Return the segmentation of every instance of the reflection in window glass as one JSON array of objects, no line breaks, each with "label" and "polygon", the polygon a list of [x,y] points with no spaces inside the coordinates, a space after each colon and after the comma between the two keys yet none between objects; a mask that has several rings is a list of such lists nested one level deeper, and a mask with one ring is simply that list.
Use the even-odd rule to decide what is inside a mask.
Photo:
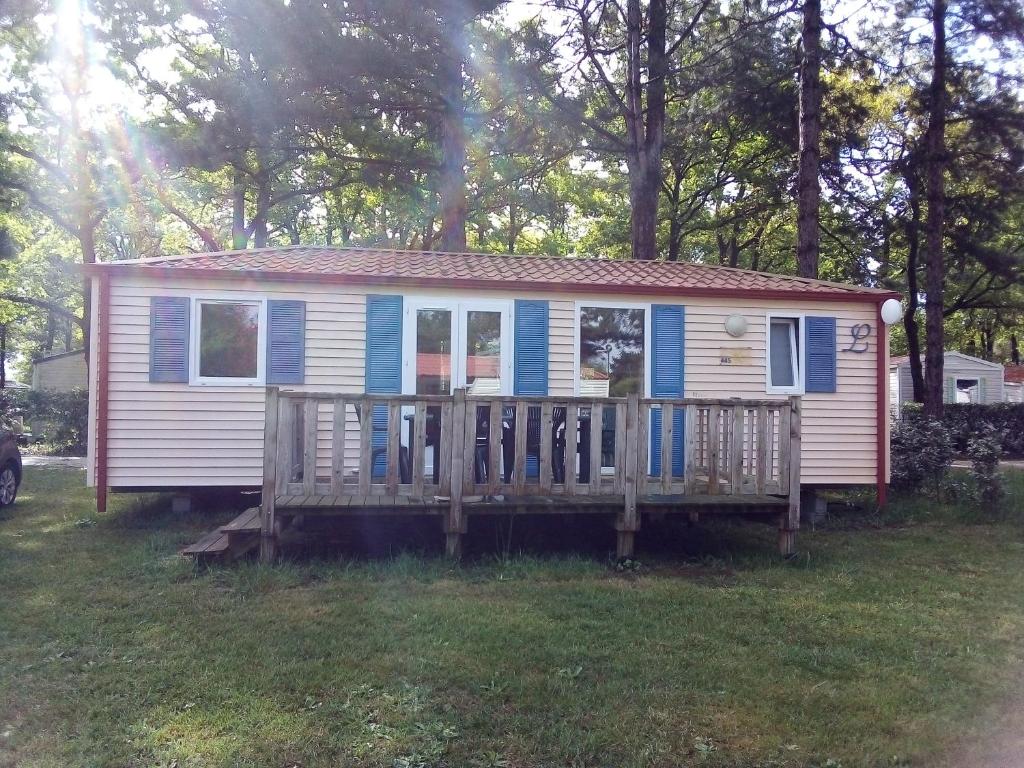
[{"label": "reflection in window glass", "polygon": [[795,387],[798,380],[797,362],[798,358],[797,335],[797,318],[772,318],[770,325],[769,348],[770,378],[772,387]]},{"label": "reflection in window glass", "polygon": [[500,373],[500,357],[501,313],[497,311],[468,311],[466,319],[466,381],[468,393],[474,395],[499,394],[501,390]]},{"label": "reflection in window glass", "polygon": [[254,379],[258,376],[258,339],[259,305],[254,303],[225,303],[201,302],[199,328],[200,332],[199,373],[200,377]]},{"label": "reflection in window glass", "polygon": [[644,384],[644,340],[645,310],[595,307],[581,307],[580,315],[580,394],[584,396],[609,397],[623,397],[634,392],[643,396]]},{"label": "reflection in window glass", "polygon": [[451,311],[440,309],[419,309],[416,315],[416,394],[435,395],[448,395],[451,391],[452,372],[451,357],[452,350],[451,337]]}]

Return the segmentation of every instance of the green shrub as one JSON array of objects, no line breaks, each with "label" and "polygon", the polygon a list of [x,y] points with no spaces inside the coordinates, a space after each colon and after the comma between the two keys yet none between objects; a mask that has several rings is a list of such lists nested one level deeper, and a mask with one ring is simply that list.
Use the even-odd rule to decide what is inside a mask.
[{"label": "green shrub", "polygon": [[893,430],[891,438],[891,482],[894,487],[901,490],[916,491],[927,485],[934,495],[940,495],[942,483],[953,460],[953,445],[949,431],[939,421],[922,418],[900,420]]},{"label": "green shrub", "polygon": [[[960,456],[968,456],[968,443],[977,433],[981,424],[988,424],[995,428],[1001,435],[1002,454],[1004,458],[1024,458],[1024,403],[1001,403],[982,405],[981,404],[946,404],[942,421],[950,432],[956,454]],[[903,411],[904,419],[908,420],[922,417],[920,404],[904,404]]]},{"label": "green shrub", "polygon": [[967,453],[972,463],[971,473],[977,500],[984,504],[994,504],[1003,496],[1004,490],[1002,478],[999,473],[999,463],[1002,450],[1003,434],[990,424],[982,423],[975,428],[974,433],[967,445]]},{"label": "green shrub", "polygon": [[87,441],[88,413],[88,391],[83,389],[66,392],[23,390],[0,390],[0,423],[9,428],[20,416],[26,424],[44,425],[43,438],[53,452],[68,455],[81,455],[85,453]]}]

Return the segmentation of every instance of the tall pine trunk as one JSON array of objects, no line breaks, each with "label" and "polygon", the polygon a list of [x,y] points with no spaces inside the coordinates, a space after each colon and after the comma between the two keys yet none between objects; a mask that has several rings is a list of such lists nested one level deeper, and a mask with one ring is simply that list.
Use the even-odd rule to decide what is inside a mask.
[{"label": "tall pine trunk", "polygon": [[799,113],[798,144],[799,152],[797,185],[798,205],[797,238],[797,260],[798,272],[802,277],[817,278],[819,271],[820,160],[821,96],[820,70],[821,66],[821,39],[822,31],[821,0],[804,0],[802,13],[801,52],[799,74]]},{"label": "tall pine trunk", "polygon": [[927,210],[925,239],[926,251],[926,336],[924,414],[933,418],[941,418],[943,413],[944,305],[944,262],[943,245],[945,202],[944,188],[945,154],[946,59],[945,19],[947,11],[946,0],[933,0],[932,9],[933,43],[933,64],[929,95],[929,120],[926,138],[926,190]]},{"label": "tall pine trunk", "polygon": [[440,58],[439,75],[441,86],[442,109],[440,146],[441,162],[439,183],[441,219],[441,249],[445,251],[464,252],[467,247],[466,224],[468,209],[466,197],[466,149],[463,71],[465,44],[465,27],[469,20],[452,8],[441,22],[445,38],[445,50]]},{"label": "tall pine trunk", "polygon": [[907,251],[907,305],[903,320],[907,340],[909,361],[913,390],[914,402],[924,402],[924,380],[917,313],[919,306],[919,289],[918,276],[920,248],[920,233],[921,213],[920,184],[915,152],[911,157],[904,172],[904,179],[908,189],[908,199],[912,215],[906,225]]},{"label": "tall pine trunk", "polygon": [[236,169],[233,172],[232,207],[232,248],[239,250],[247,248],[248,240],[245,223],[245,199],[246,185],[244,177],[240,170]]},{"label": "tall pine trunk", "polygon": [[[654,260],[657,256],[657,232],[658,206],[662,175],[662,165],[666,112],[666,78],[668,74],[667,35],[667,0],[650,0],[648,7],[647,34],[643,38],[641,0],[627,0],[627,48],[628,80],[626,89],[628,110],[626,120],[631,152],[628,161],[631,214],[631,245],[633,258],[639,260]],[[647,82],[642,84],[643,57],[642,49],[646,46]]]}]

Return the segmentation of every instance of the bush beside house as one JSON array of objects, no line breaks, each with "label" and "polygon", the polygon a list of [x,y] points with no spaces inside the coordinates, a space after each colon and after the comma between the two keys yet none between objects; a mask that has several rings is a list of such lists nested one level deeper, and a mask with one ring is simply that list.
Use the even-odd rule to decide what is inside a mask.
[{"label": "bush beside house", "polygon": [[88,422],[88,392],[84,388],[65,392],[43,390],[0,390],[0,424],[7,428],[13,428],[19,421],[31,429],[35,438],[41,438],[44,449],[48,452],[61,455],[84,455],[86,450]]},{"label": "bush beside house", "polygon": [[[967,456],[970,441],[974,438],[988,434],[987,425],[995,429],[1000,435],[1003,458],[1024,458],[1024,403],[995,403],[986,405],[976,404],[945,404],[942,424],[949,430],[955,453],[960,456]],[[919,404],[905,405],[904,415],[906,420],[921,419],[921,408]]]}]

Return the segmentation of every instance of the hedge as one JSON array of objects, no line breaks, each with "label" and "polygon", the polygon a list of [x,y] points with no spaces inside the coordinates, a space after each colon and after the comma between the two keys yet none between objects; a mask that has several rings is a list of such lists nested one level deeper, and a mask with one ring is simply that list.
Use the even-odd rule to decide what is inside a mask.
[{"label": "hedge", "polygon": [[[1002,434],[1002,448],[1004,458],[1024,458],[1024,403],[968,404],[945,404],[942,422],[951,433],[956,453],[962,456],[968,454],[968,441],[982,434],[982,424],[989,424]],[[904,404],[904,418],[918,418],[921,413],[921,404]]]}]

